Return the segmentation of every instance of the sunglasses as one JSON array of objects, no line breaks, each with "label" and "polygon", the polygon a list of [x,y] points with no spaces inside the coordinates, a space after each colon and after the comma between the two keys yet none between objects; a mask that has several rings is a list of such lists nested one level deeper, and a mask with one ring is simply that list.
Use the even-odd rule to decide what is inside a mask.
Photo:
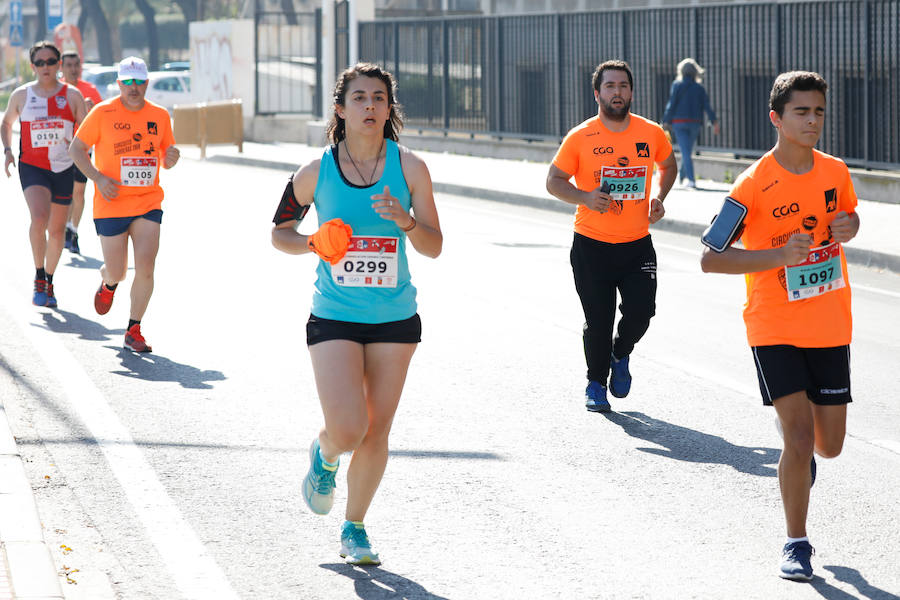
[{"label": "sunglasses", "polygon": [[127,86],[136,85],[141,86],[139,85],[143,85],[148,81],[145,79],[139,79],[131,78],[129,79],[119,80],[123,85]]},{"label": "sunglasses", "polygon": [[37,67],[49,66],[53,66],[59,63],[59,59],[55,58],[50,58],[45,60],[43,59],[39,59],[32,62],[33,65]]}]

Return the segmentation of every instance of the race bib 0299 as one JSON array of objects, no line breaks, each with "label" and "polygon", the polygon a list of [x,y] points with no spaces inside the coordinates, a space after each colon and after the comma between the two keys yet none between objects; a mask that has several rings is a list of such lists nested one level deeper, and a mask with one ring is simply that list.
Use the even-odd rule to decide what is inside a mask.
[{"label": "race bib 0299", "polygon": [[397,286],[398,272],[398,255],[399,237],[353,236],[346,254],[339,263],[331,266],[333,280],[338,286],[355,287],[372,287],[393,288]]}]

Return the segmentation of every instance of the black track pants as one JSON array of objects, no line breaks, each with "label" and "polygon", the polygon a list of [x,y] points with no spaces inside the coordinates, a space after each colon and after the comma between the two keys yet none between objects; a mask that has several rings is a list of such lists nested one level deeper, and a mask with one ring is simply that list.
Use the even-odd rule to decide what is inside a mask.
[{"label": "black track pants", "polygon": [[[609,372],[611,351],[619,358],[629,355],[648,328],[650,320],[655,315],[655,300],[657,287],[656,270],[656,254],[649,235],[636,241],[617,244],[601,242],[576,233],[570,254],[576,289],[579,295],[585,316],[583,339],[588,379],[606,385]],[[622,314],[614,341],[612,335],[615,318],[617,289],[621,299],[619,309]]]}]

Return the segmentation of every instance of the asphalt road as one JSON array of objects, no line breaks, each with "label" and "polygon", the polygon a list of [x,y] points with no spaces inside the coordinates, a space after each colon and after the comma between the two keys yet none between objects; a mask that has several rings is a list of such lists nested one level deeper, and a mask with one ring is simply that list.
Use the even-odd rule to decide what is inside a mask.
[{"label": "asphalt road", "polygon": [[589,414],[583,408],[582,316],[568,265],[571,219],[563,214],[449,196],[437,197],[446,243],[439,259],[410,258],[424,330],[395,423],[388,471],[366,521],[384,566],[365,570],[344,566],[337,554],[346,488],[340,476],[335,510],[325,518],[309,513],[296,492],[307,467],[307,446],[322,422],[304,338],[314,271],[312,258],[281,255],[269,243],[270,220],[285,181],[277,171],[185,160],[163,176],[167,193],[155,293],[142,328],[155,353],[141,357],[121,350],[131,281],[122,284],[110,314],[96,316],[91,301],[99,280],[100,250],[88,218],[81,227],[83,258],[65,253],[55,279],[59,310],[30,306],[32,272],[27,238],[27,211],[15,178],[0,183],[0,393],[26,463],[45,529],[70,600],[213,598],[282,599],[760,598],[899,599],[900,579],[896,548],[900,533],[900,449],[898,276],[850,267],[854,293],[853,394],[844,454],[820,462],[808,520],[817,578],[810,584],[787,583],[776,576],[784,530],[775,469],[780,451],[772,410],[762,407],[740,315],[743,278],[700,273],[698,241],[674,234],[654,233],[659,262],[658,314],[632,358],[633,390],[609,415]]}]

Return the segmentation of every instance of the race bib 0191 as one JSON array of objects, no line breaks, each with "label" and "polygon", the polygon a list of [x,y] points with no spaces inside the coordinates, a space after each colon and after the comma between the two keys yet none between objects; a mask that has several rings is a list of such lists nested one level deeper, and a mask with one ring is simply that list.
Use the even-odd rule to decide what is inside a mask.
[{"label": "race bib 0191", "polygon": [[353,287],[370,287],[393,288],[397,286],[398,270],[398,255],[399,237],[352,236],[347,253],[339,263],[331,266],[333,280],[338,286]]},{"label": "race bib 0191", "polygon": [[645,196],[647,166],[619,167],[603,166],[601,173],[602,177],[601,186],[603,181],[609,182],[609,194],[613,200],[642,200]]},{"label": "race bib 0191", "polygon": [[65,123],[60,119],[50,119],[41,121],[35,121],[31,123],[31,144],[33,148],[45,148],[61,144],[65,142]]},{"label": "race bib 0191", "polygon": [[835,242],[827,246],[816,248],[809,253],[807,260],[800,264],[785,267],[786,283],[789,302],[814,297],[843,288],[845,284],[842,273],[841,254],[841,246]]},{"label": "race bib 0191", "polygon": [[121,157],[120,181],[123,186],[136,187],[146,187],[154,185],[156,179],[158,168],[158,157]]}]

